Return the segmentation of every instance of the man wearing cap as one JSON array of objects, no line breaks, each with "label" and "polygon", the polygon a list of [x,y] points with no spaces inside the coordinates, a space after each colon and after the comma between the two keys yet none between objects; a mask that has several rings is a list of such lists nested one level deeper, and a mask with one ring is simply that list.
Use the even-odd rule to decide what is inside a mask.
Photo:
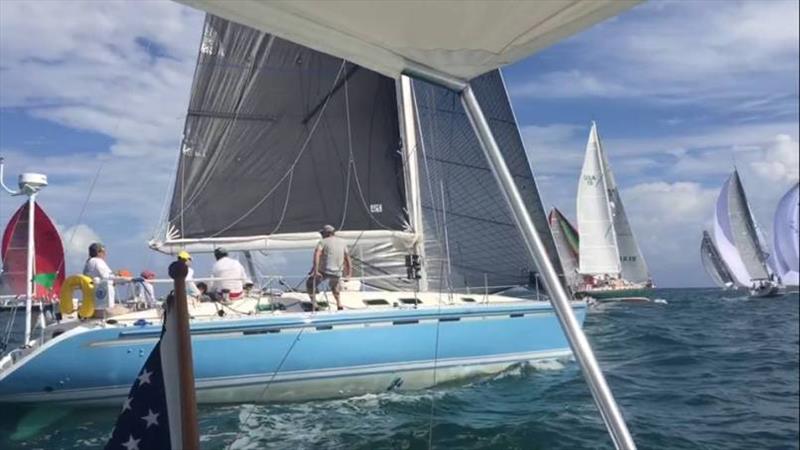
[{"label": "man wearing cap", "polygon": [[240,262],[228,256],[228,252],[222,248],[217,248],[214,252],[216,261],[212,267],[212,278],[225,280],[212,281],[211,291],[221,298],[225,289],[229,292],[229,298],[233,300],[240,298],[243,294],[245,284],[253,285],[245,269]]},{"label": "man wearing cap", "polygon": [[311,271],[306,283],[307,291],[312,303],[312,307],[316,310],[316,302],[315,295],[319,285],[324,280],[328,280],[329,285],[337,304],[337,309],[342,310],[340,299],[341,284],[340,280],[343,274],[345,278],[350,278],[352,269],[349,253],[345,241],[335,236],[335,227],[326,224],[320,231],[322,238],[315,248]]}]

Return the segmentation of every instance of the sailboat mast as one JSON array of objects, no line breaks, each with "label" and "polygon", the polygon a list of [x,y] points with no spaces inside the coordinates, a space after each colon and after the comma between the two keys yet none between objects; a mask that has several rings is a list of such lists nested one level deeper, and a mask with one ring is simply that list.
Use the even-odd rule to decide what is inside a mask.
[{"label": "sailboat mast", "polygon": [[28,227],[27,250],[26,287],[26,301],[25,308],[26,312],[25,319],[25,325],[24,342],[26,346],[31,341],[32,322],[32,306],[34,291],[33,277],[34,275],[35,245],[34,238],[35,226],[34,222],[35,216],[35,206],[36,192],[29,195],[28,202]]},{"label": "sailboat mast", "polygon": [[416,127],[412,80],[407,76],[401,76],[399,81],[400,87],[399,93],[400,99],[399,106],[402,113],[401,123],[403,132],[404,148],[403,156],[405,164],[407,200],[409,207],[409,216],[410,224],[416,235],[415,246],[415,253],[420,256],[422,262],[420,274],[419,289],[425,291],[428,287],[428,283],[424,251],[422,207],[417,146],[417,131]]}]

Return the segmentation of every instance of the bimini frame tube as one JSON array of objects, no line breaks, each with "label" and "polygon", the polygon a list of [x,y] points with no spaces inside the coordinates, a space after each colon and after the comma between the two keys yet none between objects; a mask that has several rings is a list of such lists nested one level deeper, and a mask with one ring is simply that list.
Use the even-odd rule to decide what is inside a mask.
[{"label": "bimini frame tube", "polygon": [[471,87],[467,85],[460,93],[461,99],[469,119],[491,168],[498,182],[529,252],[540,271],[554,308],[574,354],[581,367],[582,371],[608,430],[617,449],[632,450],[636,448],[623,417],[601,370],[588,341],[573,313],[568,296],[559,279],[525,205],[487,121]]}]

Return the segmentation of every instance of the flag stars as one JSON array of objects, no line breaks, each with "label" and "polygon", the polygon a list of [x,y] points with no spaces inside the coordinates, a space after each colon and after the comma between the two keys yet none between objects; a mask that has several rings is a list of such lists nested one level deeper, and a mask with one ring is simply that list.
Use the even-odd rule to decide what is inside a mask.
[{"label": "flag stars", "polygon": [[138,378],[139,382],[139,385],[148,384],[152,383],[151,382],[150,378],[152,374],[152,372],[151,372],[146,369],[145,368]]},{"label": "flag stars", "polygon": [[127,450],[139,450],[139,445],[138,445],[141,440],[142,439],[135,439],[131,434],[127,442],[121,444]]},{"label": "flag stars", "polygon": [[146,428],[148,428],[152,425],[158,426],[158,420],[159,413],[154,413],[152,410],[148,409],[148,414],[140,418],[146,422]]},{"label": "flag stars", "polygon": [[128,410],[130,410],[132,409],[131,404],[133,399],[130,397],[128,397],[124,402],[122,408],[122,412],[120,413],[123,413]]}]

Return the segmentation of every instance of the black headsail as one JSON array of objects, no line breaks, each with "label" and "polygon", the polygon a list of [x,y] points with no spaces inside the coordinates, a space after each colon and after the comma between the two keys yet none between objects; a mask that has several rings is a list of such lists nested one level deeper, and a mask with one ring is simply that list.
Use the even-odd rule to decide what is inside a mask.
[{"label": "black headsail", "polygon": [[[421,142],[420,172],[427,274],[430,288],[444,287],[483,289],[485,283],[492,292],[508,287],[528,284],[537,270],[532,261],[467,117],[457,93],[423,81],[414,81]],[[563,273],[536,185],[501,75],[496,69],[470,82],[482,107],[514,178],[529,209],[530,214],[558,273]]]},{"label": "black headsail", "polygon": [[168,240],[211,241],[252,236],[312,232],[329,223],[342,230],[405,230],[407,223],[395,81],[377,73],[259,31],[208,14],[205,24],[185,127],[183,146],[168,216]]}]

